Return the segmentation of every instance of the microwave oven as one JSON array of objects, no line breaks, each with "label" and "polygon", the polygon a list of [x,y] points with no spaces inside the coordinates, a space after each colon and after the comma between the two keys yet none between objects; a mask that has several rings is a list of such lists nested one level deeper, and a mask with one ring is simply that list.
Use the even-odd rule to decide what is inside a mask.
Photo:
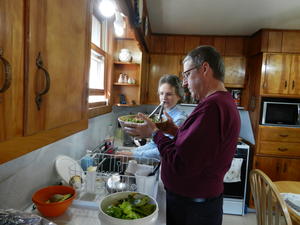
[{"label": "microwave oven", "polygon": [[294,102],[272,101],[268,101],[268,100],[262,102],[262,109],[261,124],[263,125],[284,126],[289,126],[300,127],[300,102]]}]

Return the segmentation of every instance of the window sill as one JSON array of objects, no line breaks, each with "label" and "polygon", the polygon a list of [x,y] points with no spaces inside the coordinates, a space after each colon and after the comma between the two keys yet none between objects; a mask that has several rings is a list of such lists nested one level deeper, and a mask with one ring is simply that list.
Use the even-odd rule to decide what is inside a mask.
[{"label": "window sill", "polygon": [[101,106],[93,107],[88,109],[88,118],[91,118],[101,115],[108,113],[112,111],[112,106],[110,106],[104,105],[106,106]]}]

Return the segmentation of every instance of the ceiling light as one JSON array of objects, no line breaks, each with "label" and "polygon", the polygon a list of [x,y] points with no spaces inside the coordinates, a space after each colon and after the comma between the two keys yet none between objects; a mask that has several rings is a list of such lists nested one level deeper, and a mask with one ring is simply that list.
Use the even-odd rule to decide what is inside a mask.
[{"label": "ceiling light", "polygon": [[115,7],[115,2],[112,0],[102,0],[99,5],[99,9],[100,11],[103,16],[108,18],[109,17],[113,16],[115,12],[116,6]]},{"label": "ceiling light", "polygon": [[118,36],[122,36],[124,34],[124,30],[126,26],[125,19],[124,21],[124,17],[120,12],[116,12],[115,15],[114,27],[115,33]]}]

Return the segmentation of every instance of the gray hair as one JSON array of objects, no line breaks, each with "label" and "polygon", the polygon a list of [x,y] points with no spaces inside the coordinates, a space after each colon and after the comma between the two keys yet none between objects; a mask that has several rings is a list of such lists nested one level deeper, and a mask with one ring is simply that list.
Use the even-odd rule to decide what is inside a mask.
[{"label": "gray hair", "polygon": [[178,76],[170,74],[165,74],[167,75],[162,76],[159,81],[159,87],[163,84],[165,84],[166,83],[175,88],[175,93],[181,98],[183,97],[184,91],[182,87],[181,81]]},{"label": "gray hair", "polygon": [[188,53],[186,57],[184,58],[183,63],[184,63],[191,60],[196,67],[200,68],[203,63],[207,62],[213,71],[214,72],[213,74],[214,78],[223,82],[224,82],[225,70],[224,63],[222,58],[220,54],[216,49],[211,46],[199,46]]}]

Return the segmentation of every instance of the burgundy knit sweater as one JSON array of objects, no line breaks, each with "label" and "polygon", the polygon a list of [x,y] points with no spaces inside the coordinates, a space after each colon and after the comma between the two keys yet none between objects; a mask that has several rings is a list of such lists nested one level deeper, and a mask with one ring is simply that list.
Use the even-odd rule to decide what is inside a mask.
[{"label": "burgundy knit sweater", "polygon": [[169,139],[160,131],[154,136],[154,141],[157,145],[161,155],[162,167],[161,177],[166,188],[172,192],[182,196],[197,198],[207,198],[219,196],[223,191],[223,179],[225,174],[230,167],[233,156],[235,152],[240,129],[240,119],[238,110],[229,92],[218,91],[204,99],[201,103],[198,104],[194,110],[179,129],[174,139]]}]

